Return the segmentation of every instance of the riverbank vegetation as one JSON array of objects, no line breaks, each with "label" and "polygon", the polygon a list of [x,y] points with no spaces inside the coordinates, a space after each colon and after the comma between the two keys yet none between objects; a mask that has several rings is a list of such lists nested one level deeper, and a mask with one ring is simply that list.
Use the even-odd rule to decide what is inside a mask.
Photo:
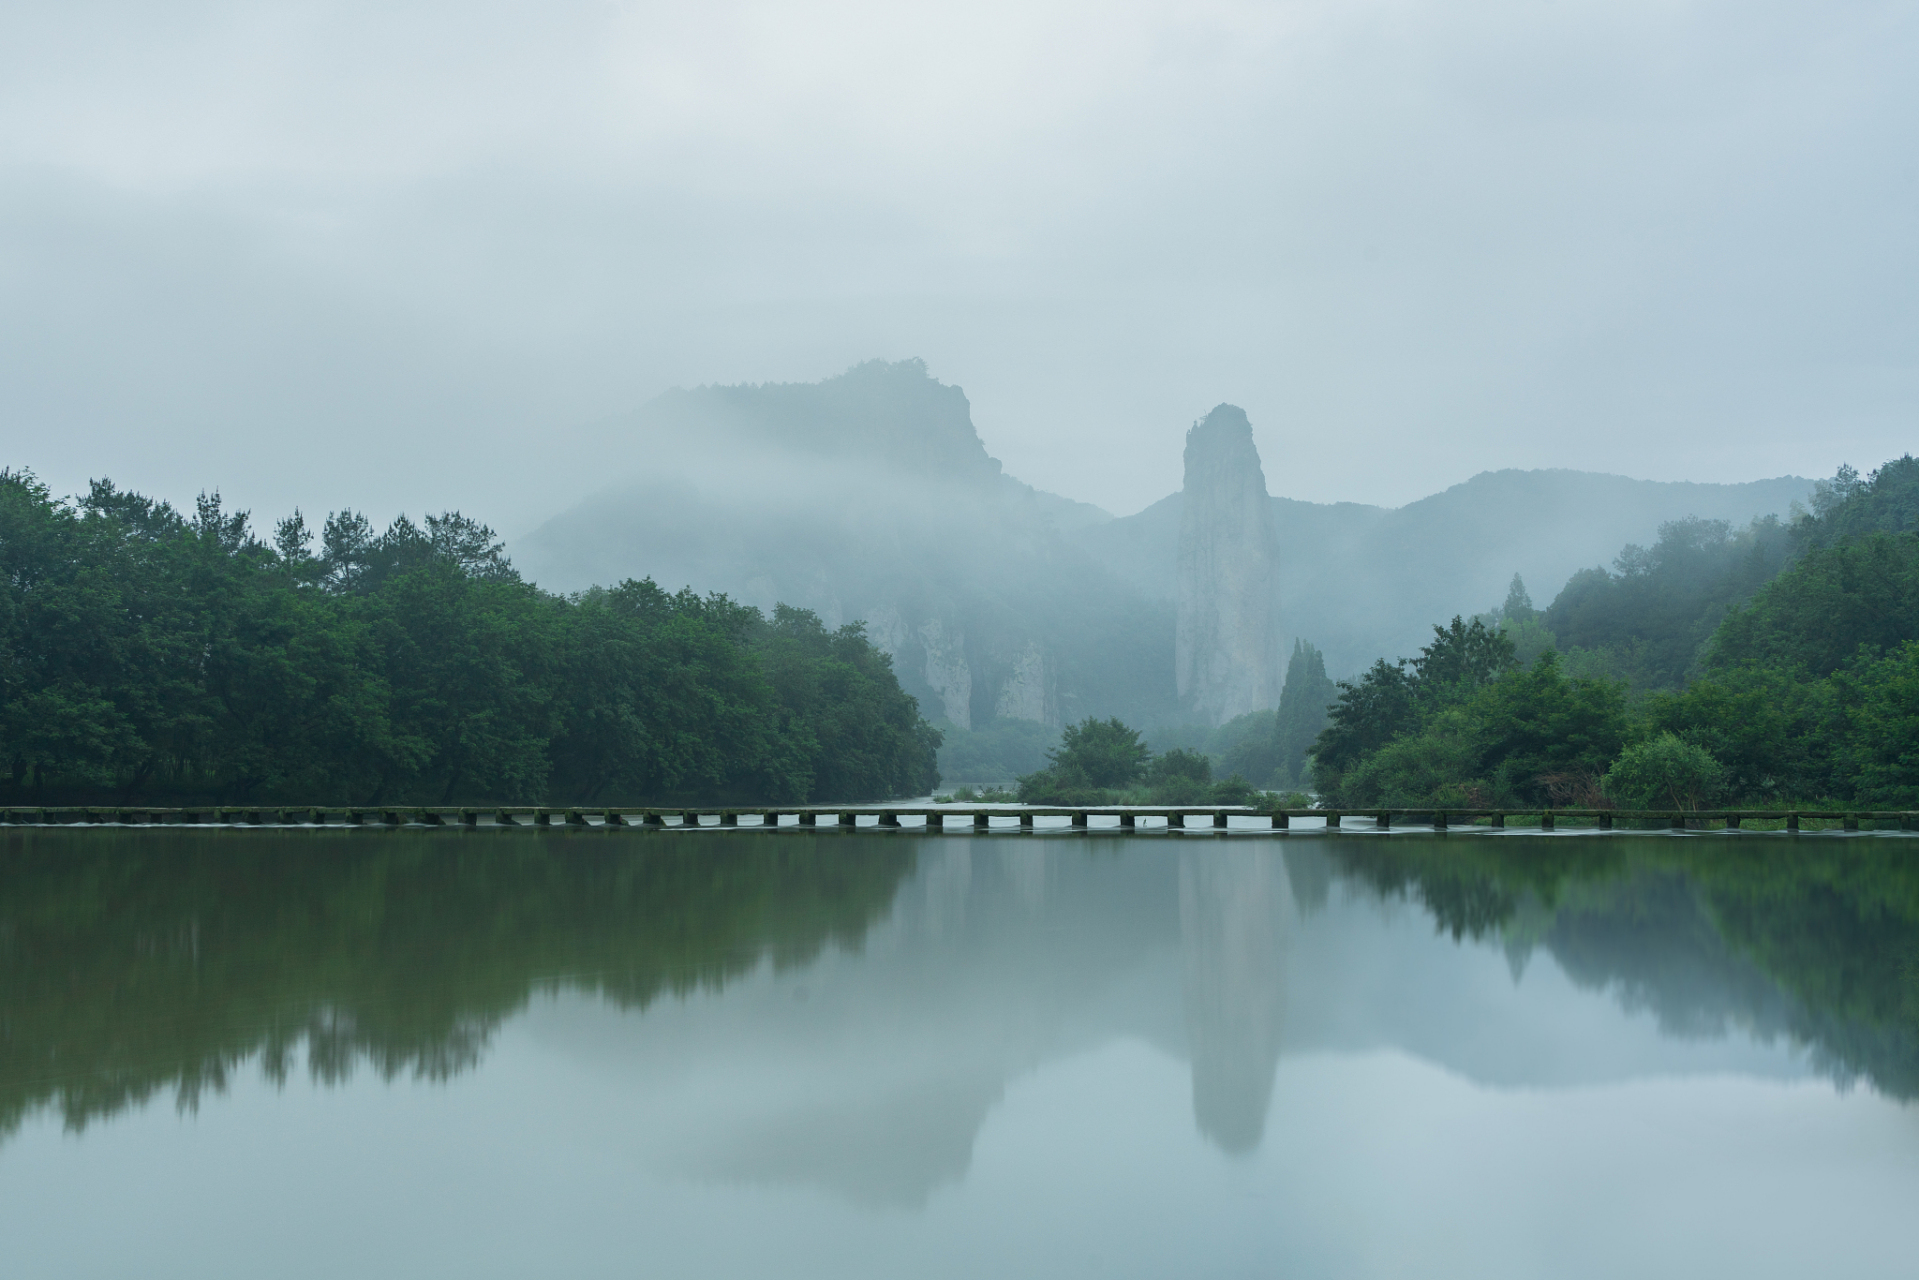
[{"label": "riverbank vegetation", "polygon": [[297,512],[265,543],[215,496],[202,498],[192,515],[100,480],[78,501],[57,500],[32,474],[0,471],[0,795],[29,803],[295,800],[313,803],[446,803],[564,798],[589,802],[858,800],[922,794],[936,785],[937,736],[858,624],[829,630],[810,612],[779,606],[770,617],[718,595],[667,592],[648,579],[562,598],[521,580],[490,530],[456,513],[394,522],[382,533],[350,510],[329,516],[316,537]]},{"label": "riverbank vegetation", "polygon": [[[1763,519],[1738,532],[1723,522],[1691,520],[1667,523],[1653,549],[1627,547],[1611,569],[1577,574],[1548,609],[1535,614],[1519,585],[1500,612],[1435,628],[1435,640],[1410,661],[1378,662],[1355,681],[1344,682],[1313,754],[1313,776],[1322,804],[1357,807],[1381,805],[1681,807],[1806,804],[1919,807],[1919,461],[1904,456],[1864,478],[1848,468],[1817,487],[1812,507],[1787,523]],[[1549,642],[1528,662],[1519,653],[1537,631]]]},{"label": "riverbank vegetation", "polygon": [[1114,717],[1103,721],[1089,718],[1063,730],[1059,746],[1048,753],[1046,767],[1019,778],[1017,791],[1008,797],[1022,803],[1046,805],[1241,805],[1270,803],[1270,799],[1237,774],[1215,781],[1211,759],[1202,751],[1176,747],[1155,754],[1137,732]]}]

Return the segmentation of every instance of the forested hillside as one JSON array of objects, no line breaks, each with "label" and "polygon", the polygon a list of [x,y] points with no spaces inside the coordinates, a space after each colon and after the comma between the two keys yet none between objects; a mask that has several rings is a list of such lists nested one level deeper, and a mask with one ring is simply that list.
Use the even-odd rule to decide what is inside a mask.
[{"label": "forested hillside", "polygon": [[456,513],[394,523],[381,534],[350,510],[327,518],[317,540],[298,513],[280,523],[270,546],[215,497],[202,497],[192,517],[101,480],[78,502],[58,501],[30,473],[0,472],[0,791],[13,801],[433,802],[860,799],[923,793],[934,786],[937,737],[858,624],[829,630],[810,612],[776,606],[770,616],[717,595],[670,594],[646,579],[561,598],[521,580],[490,530]]},{"label": "forested hillside", "polygon": [[[1650,551],[1628,546],[1612,570],[1578,575],[1539,618],[1510,602],[1504,616],[1452,621],[1409,663],[1380,660],[1359,679],[1345,683],[1314,753],[1314,779],[1323,798],[1339,804],[1514,804],[1694,806],[1709,803],[1829,803],[1897,807],[1919,804],[1919,461],[1904,456],[1861,480],[1849,467],[1816,488],[1812,506],[1787,524],[1763,519],[1736,533],[1725,521],[1672,521]],[[1528,665],[1520,662],[1514,638],[1542,625],[1546,649]]]}]

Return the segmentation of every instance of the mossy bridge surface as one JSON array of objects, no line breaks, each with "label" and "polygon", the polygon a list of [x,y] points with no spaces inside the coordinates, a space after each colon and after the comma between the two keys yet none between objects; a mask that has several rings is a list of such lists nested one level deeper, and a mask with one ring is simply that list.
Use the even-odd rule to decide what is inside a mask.
[{"label": "mossy bridge surface", "polygon": [[765,828],[976,833],[1054,831],[1240,833],[1303,830],[1559,831],[1693,830],[1812,831],[1913,830],[1919,811],[1759,810],[1434,809],[1261,809],[1246,807],[1056,806],[935,804],[865,805],[608,807],[598,806],[294,806],[230,805],[187,807],[75,806],[0,808],[0,825],[76,825],[272,827],[450,827],[471,829],[562,828],[622,831]]}]

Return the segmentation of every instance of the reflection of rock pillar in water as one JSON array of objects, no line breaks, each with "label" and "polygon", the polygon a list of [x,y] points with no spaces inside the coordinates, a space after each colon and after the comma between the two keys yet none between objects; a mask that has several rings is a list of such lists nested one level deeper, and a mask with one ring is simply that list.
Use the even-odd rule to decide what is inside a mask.
[{"label": "reflection of rock pillar in water", "polygon": [[1253,1151],[1262,1138],[1281,1045],[1285,993],[1284,951],[1296,912],[1282,857],[1271,850],[1217,845],[1181,852],[1180,889],[1185,1011],[1191,1045],[1195,1117],[1198,1128],[1227,1152]]}]

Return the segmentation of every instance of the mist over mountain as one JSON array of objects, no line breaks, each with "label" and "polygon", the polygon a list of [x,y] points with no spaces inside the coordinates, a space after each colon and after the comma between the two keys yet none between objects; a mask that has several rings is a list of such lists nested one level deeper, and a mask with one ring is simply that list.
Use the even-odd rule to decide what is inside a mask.
[{"label": "mist over mountain", "polygon": [[[1542,606],[1579,570],[1611,564],[1626,544],[1652,544],[1661,523],[1693,516],[1744,524],[1756,516],[1783,514],[1812,494],[1813,481],[1790,476],[1741,484],[1659,482],[1570,470],[1489,471],[1397,510],[1351,503],[1321,504],[1276,495],[1270,499],[1279,547],[1279,642],[1286,649],[1299,637],[1320,647],[1333,676],[1344,678],[1378,658],[1410,656],[1431,639],[1431,624],[1497,606],[1516,571]],[[1185,502],[1176,492],[1135,515],[1073,528],[1068,537],[1141,595],[1175,601],[1180,591],[1178,542]]]},{"label": "mist over mountain", "polygon": [[921,362],[871,362],[821,383],[702,388],[663,395],[630,419],[607,425],[596,449],[609,483],[603,491],[538,528],[513,548],[525,572],[548,588],[570,590],[635,576],[727,594],[767,610],[778,601],[815,611],[830,627],[862,620],[929,717],[966,729],[1001,717],[1055,725],[1091,714],[1149,721],[1169,714],[1174,704],[1173,606],[1140,594],[1063,537],[1060,529],[1112,518],[1104,511],[1041,492],[1006,476],[978,438],[964,393],[931,379]]},{"label": "mist over mountain", "polygon": [[[1733,485],[1655,482],[1569,470],[1490,472],[1398,509],[1270,496],[1244,412],[1224,404],[1207,417],[1207,448],[1188,453],[1185,489],[1125,518],[1008,477],[978,434],[963,390],[937,382],[920,361],[869,362],[820,383],[704,387],[667,393],[629,417],[604,424],[591,443],[603,488],[516,542],[512,554],[531,579],[560,591],[648,576],[666,587],[722,592],[764,609],[781,602],[816,611],[829,626],[862,620],[930,719],[973,730],[1002,719],[1058,725],[1089,715],[1118,715],[1135,724],[1221,719],[1278,695],[1270,674],[1297,637],[1320,646],[1333,676],[1418,650],[1435,621],[1496,606],[1515,571],[1544,602],[1578,570],[1611,562],[1625,543],[1651,543],[1662,522],[1694,515],[1744,522],[1810,496],[1812,482],[1792,477]],[[1225,670],[1252,649],[1272,652],[1243,689],[1227,690]],[[1200,644],[1182,657],[1175,638],[1181,627]],[[1275,468],[1276,484],[1295,488],[1301,481]],[[1175,685],[1184,660],[1191,688]],[[1210,675],[1193,665],[1203,647]]]}]

